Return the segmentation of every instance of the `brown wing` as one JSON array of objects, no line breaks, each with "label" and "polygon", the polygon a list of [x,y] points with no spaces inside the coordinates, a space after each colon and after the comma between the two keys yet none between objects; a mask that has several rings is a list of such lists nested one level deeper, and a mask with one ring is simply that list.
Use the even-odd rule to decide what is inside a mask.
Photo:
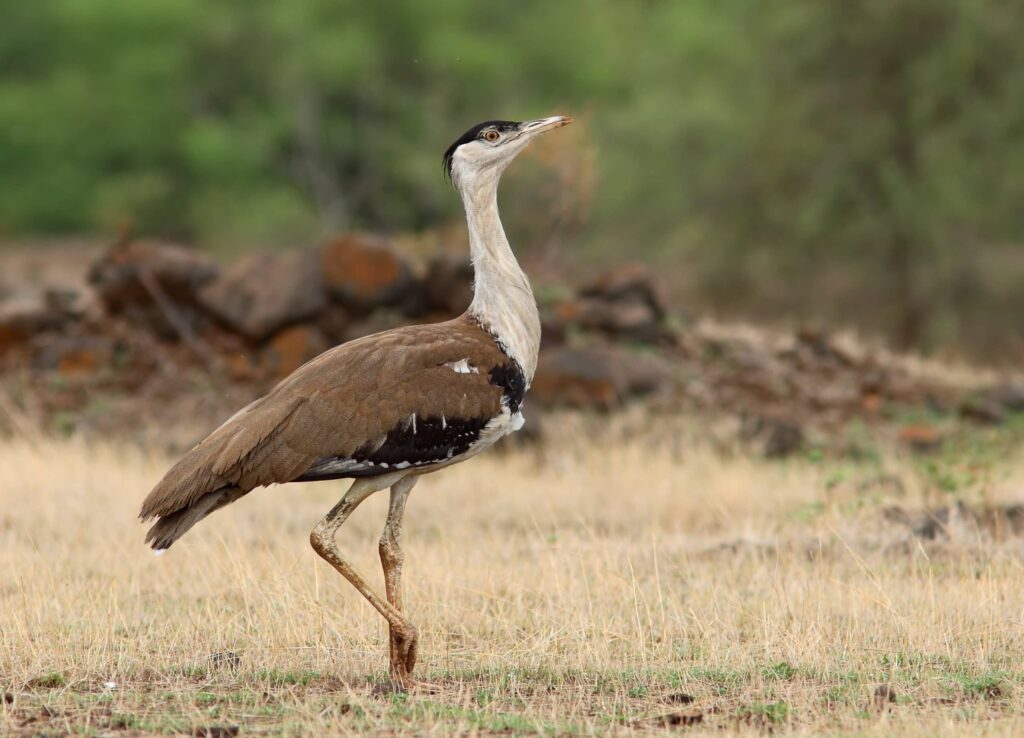
[{"label": "brown wing", "polygon": [[[419,423],[485,422],[500,413],[506,375],[513,362],[502,352],[492,338],[467,316],[446,323],[400,328],[341,345],[317,357],[286,378],[267,395],[235,415],[184,456],[155,487],[142,504],[141,519],[176,515],[213,493],[231,489],[210,511],[260,486],[297,480],[361,475],[356,473],[316,472],[315,467],[336,460],[370,458],[389,451],[388,438],[399,438],[415,417]],[[465,365],[469,371],[454,369]]]}]

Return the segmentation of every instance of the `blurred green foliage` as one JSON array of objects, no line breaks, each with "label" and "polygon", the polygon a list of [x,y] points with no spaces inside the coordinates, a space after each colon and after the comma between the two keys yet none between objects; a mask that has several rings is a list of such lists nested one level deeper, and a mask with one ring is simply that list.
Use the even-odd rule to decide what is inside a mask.
[{"label": "blurred green foliage", "polygon": [[454,137],[477,120],[568,112],[581,116],[576,160],[593,164],[584,224],[570,229],[557,217],[536,219],[539,173],[512,190],[509,224],[527,244],[545,240],[541,230],[561,221],[557,246],[577,260],[644,258],[664,262],[668,279],[693,302],[733,313],[838,320],[882,331],[901,343],[926,347],[953,344],[1004,357],[1024,354],[1024,256],[1024,5],[993,0],[781,0],[770,4],[736,0],[580,0],[485,3],[457,0],[361,2],[350,0],[9,0],[0,27],[0,229],[8,233],[109,232],[128,219],[138,230],[215,245],[291,243],[343,228],[401,231],[428,228],[458,214],[458,202],[441,182],[439,155]]}]

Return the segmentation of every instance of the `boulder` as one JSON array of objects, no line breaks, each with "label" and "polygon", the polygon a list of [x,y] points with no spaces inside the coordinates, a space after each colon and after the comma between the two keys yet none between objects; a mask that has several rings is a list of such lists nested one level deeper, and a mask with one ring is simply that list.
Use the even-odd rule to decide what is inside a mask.
[{"label": "boulder", "polygon": [[473,267],[468,257],[447,253],[435,255],[429,262],[425,279],[425,292],[427,304],[430,309],[454,317],[465,311],[470,305],[473,295]]},{"label": "boulder", "polygon": [[670,332],[665,329],[660,318],[648,303],[634,298],[612,301],[590,297],[556,303],[554,310],[558,321],[565,326],[598,332],[615,339],[626,340],[645,343],[657,343],[664,342],[671,338]]},{"label": "boulder", "polygon": [[629,263],[610,268],[580,290],[580,295],[612,302],[636,302],[647,305],[657,320],[662,320],[667,314],[667,302],[664,297],[663,291],[645,264]]},{"label": "boulder", "polygon": [[541,314],[542,336],[543,345],[548,348],[562,345],[566,343],[568,336],[568,326],[551,310],[544,310]]},{"label": "boulder", "polygon": [[280,253],[252,253],[242,257],[201,290],[199,300],[203,308],[222,324],[254,341],[261,341],[286,326],[313,319],[325,306],[327,302],[320,271],[320,265],[315,252],[298,250]]},{"label": "boulder", "polygon": [[219,265],[208,256],[179,245],[154,241],[120,241],[90,267],[88,279],[109,311],[119,313],[128,305],[141,303],[148,305],[153,302],[152,288],[154,284],[171,302],[192,303],[201,287],[213,280],[220,271]]},{"label": "boulder", "polygon": [[809,325],[804,325],[796,332],[794,348],[782,354],[796,359],[798,364],[807,367],[825,369],[836,367],[853,367],[856,362],[847,352],[836,346],[831,336],[821,327]]},{"label": "boulder", "polygon": [[918,453],[928,453],[940,450],[945,440],[943,434],[933,426],[925,424],[911,424],[901,428],[898,433],[898,438],[900,442],[911,450]]},{"label": "boulder", "polygon": [[[379,311],[363,319],[350,322],[345,330],[344,341],[349,341],[409,324],[395,312]],[[426,320],[425,323],[440,321]]]},{"label": "boulder", "polygon": [[983,425],[999,425],[1006,421],[1006,414],[1002,404],[989,397],[977,396],[965,398],[960,404],[958,410],[960,417],[968,421]]},{"label": "boulder", "polygon": [[230,332],[226,329],[217,327],[207,331],[201,336],[202,341],[213,350],[218,358],[220,365],[231,379],[242,382],[256,382],[266,379],[267,371],[261,363],[262,355],[260,348],[253,346],[252,342],[237,334]]},{"label": "boulder", "polygon": [[324,282],[331,296],[346,306],[354,309],[367,311],[376,307],[399,305],[414,286],[413,275],[408,265],[386,240],[375,236],[360,234],[348,234],[336,238],[325,244],[321,251],[322,270]]},{"label": "boulder", "polygon": [[305,325],[297,325],[283,330],[275,335],[268,343],[264,351],[264,360],[268,371],[277,378],[283,378],[308,361],[329,348],[329,342],[315,326]]},{"label": "boulder", "polygon": [[327,339],[333,344],[339,344],[349,339],[350,331],[353,320],[351,313],[343,306],[337,303],[329,302],[324,309],[320,311],[316,321],[316,325]]},{"label": "boulder", "polygon": [[636,353],[612,346],[582,348],[559,347],[542,352],[529,396],[546,405],[604,409],[611,409],[631,397],[650,394],[661,390],[670,384],[672,377],[671,367],[657,356]]},{"label": "boulder", "polygon": [[76,295],[64,291],[49,290],[15,296],[0,303],[0,356],[18,345],[22,345],[41,332],[59,329],[80,315]]},{"label": "boulder", "polygon": [[741,431],[741,437],[749,441],[757,441],[761,446],[763,455],[768,458],[782,458],[790,455],[802,448],[805,441],[805,435],[803,430],[798,424],[783,418],[759,415],[745,418]]},{"label": "boulder", "polygon": [[181,340],[201,330],[205,318],[197,305],[197,294],[202,287],[217,277],[220,266],[206,255],[181,246],[155,241],[131,241],[121,240],[90,267],[88,279],[107,312],[121,317],[131,325],[164,340]]},{"label": "boulder", "polygon": [[57,334],[47,337],[37,343],[32,362],[34,370],[55,371],[62,376],[69,378],[96,374],[99,370],[112,368],[116,342],[110,337],[99,335],[76,335],[66,336]]},{"label": "boulder", "polygon": [[1024,382],[1011,382],[995,386],[986,392],[986,398],[994,402],[1006,410],[1012,412],[1024,412]]}]

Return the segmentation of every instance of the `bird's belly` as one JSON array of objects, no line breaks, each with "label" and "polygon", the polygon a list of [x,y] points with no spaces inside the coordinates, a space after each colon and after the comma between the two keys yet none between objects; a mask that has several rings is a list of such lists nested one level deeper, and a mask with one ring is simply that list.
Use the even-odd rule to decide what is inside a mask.
[{"label": "bird's belly", "polygon": [[477,453],[491,446],[503,437],[521,429],[525,423],[525,419],[521,411],[512,413],[507,406],[503,406],[502,413],[492,419],[482,430],[479,438],[468,451]]},{"label": "bird's belly", "polygon": [[325,479],[376,476],[397,472],[420,474],[428,473],[468,459],[487,449],[503,437],[520,429],[526,421],[520,411],[513,412],[503,403],[499,414],[474,427],[467,420],[431,419],[412,422],[391,433],[369,452],[349,457],[327,457],[319,459],[312,467],[294,481],[312,481]]}]

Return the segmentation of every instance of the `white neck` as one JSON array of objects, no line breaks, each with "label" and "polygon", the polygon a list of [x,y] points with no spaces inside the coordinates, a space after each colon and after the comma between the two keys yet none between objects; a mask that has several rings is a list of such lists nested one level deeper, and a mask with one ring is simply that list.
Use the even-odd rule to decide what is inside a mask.
[{"label": "white neck", "polygon": [[464,181],[460,188],[467,217],[471,257],[474,269],[474,296],[469,311],[501,343],[504,350],[519,363],[528,386],[532,381],[537,363],[541,332],[541,326],[536,302],[527,277],[520,267],[510,247],[499,218],[497,202],[497,187],[500,170]]}]

